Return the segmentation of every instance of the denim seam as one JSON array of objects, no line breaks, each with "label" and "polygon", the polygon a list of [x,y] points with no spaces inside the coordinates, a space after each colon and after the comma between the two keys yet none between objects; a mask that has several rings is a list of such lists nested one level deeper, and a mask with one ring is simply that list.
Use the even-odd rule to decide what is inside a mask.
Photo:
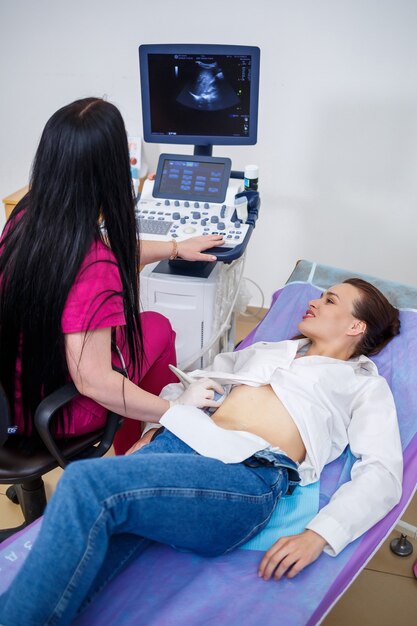
[{"label": "denim seam", "polygon": [[284,470],[288,472],[287,468],[280,466],[270,466],[266,469],[274,469],[277,473],[274,482],[269,482],[261,475],[255,470],[262,466],[254,467],[247,466],[246,468],[256,475],[262,482],[262,483],[267,485],[273,489],[282,478]]},{"label": "denim seam", "polygon": [[54,609],[53,613],[52,613],[45,624],[52,626],[58,623],[67,607],[68,603],[71,598],[72,593],[77,584],[79,577],[81,576],[87,562],[93,553],[93,548],[96,536],[106,520],[107,516],[107,510],[102,509],[91,529],[87,542],[86,548],[72,576]]},{"label": "denim seam", "polygon": [[[90,605],[96,598],[99,593],[108,585],[110,581],[114,579],[123,568],[127,562],[133,556],[135,552],[139,551],[139,549],[143,550],[143,545],[135,545],[125,557],[120,561],[118,566],[112,570],[112,571],[106,579],[99,588],[95,589],[92,595],[84,603],[81,608],[80,613],[86,610]],[[143,539],[152,543],[152,540],[148,540],[144,537]]]},{"label": "denim seam", "polygon": [[271,492],[269,491],[259,495],[250,495],[234,492],[208,489],[172,488],[156,487],[158,488],[145,488],[118,493],[113,495],[102,502],[102,506],[106,508],[111,508],[115,504],[121,500],[135,500],[144,497],[153,497],[162,495],[167,496],[178,496],[192,498],[203,496],[209,497],[214,499],[235,500],[250,502],[259,502],[269,497]]}]

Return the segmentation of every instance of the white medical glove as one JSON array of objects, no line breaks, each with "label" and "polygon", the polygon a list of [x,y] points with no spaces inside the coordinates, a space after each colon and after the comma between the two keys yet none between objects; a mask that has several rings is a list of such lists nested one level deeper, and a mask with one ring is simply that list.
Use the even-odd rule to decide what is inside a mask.
[{"label": "white medical glove", "polygon": [[[202,378],[191,383],[179,397],[175,400],[170,400],[170,406],[177,405],[190,405],[199,408],[211,407],[216,408],[220,406],[224,390],[220,384],[208,378]],[[215,399],[216,395],[218,399]]]}]

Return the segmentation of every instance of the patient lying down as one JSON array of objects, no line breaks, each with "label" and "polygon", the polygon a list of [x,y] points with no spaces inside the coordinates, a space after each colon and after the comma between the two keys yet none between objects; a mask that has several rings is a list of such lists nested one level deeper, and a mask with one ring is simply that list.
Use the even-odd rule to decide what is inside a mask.
[{"label": "patient lying down", "polygon": [[[293,577],[325,551],[335,555],[384,516],[397,503],[401,495],[402,457],[395,407],[390,389],[368,356],[376,354],[399,332],[398,312],[375,287],[357,278],[332,287],[318,299],[310,301],[299,327],[301,338],[275,343],[262,342],[237,352],[217,355],[210,370],[191,372],[192,382],[185,391],[179,384],[170,408],[160,421],[166,429],[148,445],[155,430],[146,433],[127,456],[81,461],[68,467],[46,512],[40,535],[24,566],[7,593],[0,600],[0,623],[6,625],[69,624],[76,614],[133,556],[137,556],[151,540],[214,557],[239,547],[266,526],[279,499],[297,484],[306,485],[317,480],[325,464],[337,458],[348,444],[356,458],[350,481],[341,487],[300,534],[279,539],[263,556],[257,574],[266,580]],[[231,390],[221,405],[214,400],[214,392],[221,393],[231,385]],[[198,408],[214,408],[211,418]]]}]

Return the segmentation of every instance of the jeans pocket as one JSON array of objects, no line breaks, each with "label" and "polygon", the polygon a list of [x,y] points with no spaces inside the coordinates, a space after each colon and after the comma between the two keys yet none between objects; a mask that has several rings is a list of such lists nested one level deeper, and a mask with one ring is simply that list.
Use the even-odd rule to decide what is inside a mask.
[{"label": "jeans pocket", "polygon": [[287,468],[283,467],[267,462],[256,465],[247,465],[247,467],[259,477],[271,491],[276,492],[278,486],[278,491],[282,491],[282,495],[286,493],[289,481]]},{"label": "jeans pocket", "polygon": [[295,488],[299,483],[301,479],[298,470],[298,464],[286,455],[280,452],[265,449],[258,452],[244,461],[244,464],[248,466],[254,468],[262,466],[267,467],[273,466],[273,467],[286,469],[287,474],[287,480],[288,484],[287,493],[292,494]]}]

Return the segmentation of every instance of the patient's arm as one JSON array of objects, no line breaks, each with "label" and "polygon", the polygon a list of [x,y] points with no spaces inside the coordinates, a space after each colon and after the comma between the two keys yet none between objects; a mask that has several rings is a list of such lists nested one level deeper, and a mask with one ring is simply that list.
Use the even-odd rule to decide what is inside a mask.
[{"label": "patient's arm", "polygon": [[257,574],[265,580],[272,578],[279,580],[284,574],[288,578],[293,578],[308,565],[315,561],[321,554],[327,542],[317,533],[308,529],[300,534],[292,536],[280,538],[265,554],[260,564]]},{"label": "patient's arm", "polygon": [[351,470],[351,480],[339,487],[330,500],[306,526],[327,539],[325,551],[332,556],[339,554],[347,545],[368,530],[389,512],[400,499],[402,487],[402,452],[395,406],[391,392],[385,380],[381,377],[374,377],[352,404],[352,417],[348,430],[348,437],[351,451],[357,459]]}]

